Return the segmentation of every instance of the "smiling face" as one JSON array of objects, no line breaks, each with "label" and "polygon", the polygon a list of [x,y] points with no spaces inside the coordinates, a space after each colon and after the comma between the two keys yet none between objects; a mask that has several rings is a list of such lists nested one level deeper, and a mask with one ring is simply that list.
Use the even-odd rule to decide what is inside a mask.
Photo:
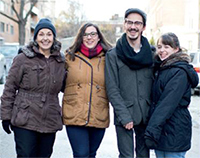
[{"label": "smiling face", "polygon": [[140,14],[136,13],[132,13],[128,15],[124,22],[124,28],[126,33],[129,40],[134,40],[132,41],[139,40],[140,40],[142,33],[145,29],[145,28],[142,17]]},{"label": "smiling face", "polygon": [[166,59],[171,55],[179,51],[179,50],[178,46],[177,48],[173,48],[172,46],[165,44],[164,45],[161,37],[158,41],[157,46],[157,53],[159,57],[161,60],[162,61]]},{"label": "smiling face", "polygon": [[100,39],[99,38],[98,33],[95,27],[94,26],[90,26],[88,27],[87,27],[83,36],[83,43],[87,48],[91,49],[95,47],[98,43]]},{"label": "smiling face", "polygon": [[39,46],[39,50],[42,52],[46,51],[50,51],[52,44],[53,46],[54,37],[53,32],[49,29],[45,28],[40,30],[39,31],[36,38],[36,42],[37,42]]}]

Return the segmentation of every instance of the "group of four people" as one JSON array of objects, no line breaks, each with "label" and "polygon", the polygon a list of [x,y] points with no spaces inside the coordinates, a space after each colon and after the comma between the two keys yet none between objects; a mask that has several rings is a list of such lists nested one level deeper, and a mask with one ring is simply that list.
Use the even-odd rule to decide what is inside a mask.
[{"label": "group of four people", "polygon": [[[120,158],[134,158],[134,148],[136,148],[136,158],[150,158],[149,149],[155,149],[156,157],[184,157],[186,151],[190,149],[191,143],[191,118],[188,108],[191,96],[191,87],[195,87],[198,83],[198,77],[192,66],[189,63],[189,56],[181,51],[179,41],[176,35],[172,33],[166,33],[159,38],[157,44],[157,51],[155,56],[148,41],[142,34],[146,27],[146,14],[138,8],[131,8],[125,11],[124,22],[124,28],[125,32],[117,42],[114,48],[104,37],[97,25],[90,23],[84,24],[79,30],[73,44],[66,51],[64,56],[60,53],[61,43],[56,40],[56,30],[51,21],[45,18],[40,20],[35,29],[33,41],[27,46],[21,49],[19,54],[15,58],[9,72],[1,99],[1,117],[3,128],[7,133],[11,133],[10,128],[13,129],[16,146],[17,158],[23,158],[36,157],[45,158],[50,157],[53,151],[53,146],[57,131],[62,129],[62,125],[65,125],[67,133],[73,153],[73,158],[94,158],[105,134],[105,129],[109,127],[109,101],[114,108],[114,122],[116,129],[117,141]],[[58,94],[62,89],[63,93],[62,110],[59,104]]]}]

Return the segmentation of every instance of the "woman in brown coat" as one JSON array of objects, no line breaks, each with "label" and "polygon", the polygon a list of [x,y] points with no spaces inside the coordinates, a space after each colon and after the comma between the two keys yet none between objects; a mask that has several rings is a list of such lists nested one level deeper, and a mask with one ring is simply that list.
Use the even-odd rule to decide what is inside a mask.
[{"label": "woman in brown coat", "polygon": [[62,129],[61,108],[59,104],[58,95],[62,86],[65,69],[65,59],[61,55],[60,51],[61,45],[56,39],[56,32],[55,28],[49,19],[44,18],[39,21],[34,31],[34,41],[27,46],[21,49],[21,53],[16,56],[10,69],[9,72],[1,100],[1,116],[3,128],[8,134],[11,133],[10,128],[13,130],[16,144],[17,157],[50,157],[52,153],[56,132],[57,131]]},{"label": "woman in brown coat", "polygon": [[80,29],[77,35],[74,43],[66,52],[66,58],[68,74],[67,76],[65,90],[64,89],[63,108],[63,121],[66,126],[67,132],[73,152],[73,156],[76,157],[92,158],[95,157],[97,149],[98,149],[103,138],[105,132],[105,128],[109,127],[109,105],[106,94],[105,87],[104,69],[105,63],[105,54],[111,46],[105,39],[97,26],[91,23],[85,23]]}]

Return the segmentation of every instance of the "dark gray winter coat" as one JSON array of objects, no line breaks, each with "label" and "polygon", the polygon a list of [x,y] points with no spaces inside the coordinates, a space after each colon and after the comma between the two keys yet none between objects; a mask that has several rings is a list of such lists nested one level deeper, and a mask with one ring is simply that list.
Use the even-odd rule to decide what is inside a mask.
[{"label": "dark gray winter coat", "polygon": [[64,65],[65,65],[64,58],[61,57],[60,48],[56,51],[54,50],[48,59],[45,58],[34,45],[27,47],[23,48],[21,53],[15,57],[11,68],[8,75],[2,97],[1,98],[1,120],[11,120],[12,125],[23,128],[40,132],[48,133],[55,132],[62,129],[61,108],[59,104],[58,94],[62,86],[63,79],[65,71]]},{"label": "dark gray winter coat", "polygon": [[106,55],[106,67],[105,71],[106,85],[106,89],[109,100],[114,108],[114,115],[115,113],[114,121],[115,125],[124,125],[128,123],[133,121],[134,125],[140,124],[141,122],[146,123],[150,105],[151,103],[150,94],[151,96],[151,89],[153,81],[153,75],[152,68],[148,67],[136,70],[131,69],[123,62],[119,59],[116,53],[116,48],[110,50]]}]

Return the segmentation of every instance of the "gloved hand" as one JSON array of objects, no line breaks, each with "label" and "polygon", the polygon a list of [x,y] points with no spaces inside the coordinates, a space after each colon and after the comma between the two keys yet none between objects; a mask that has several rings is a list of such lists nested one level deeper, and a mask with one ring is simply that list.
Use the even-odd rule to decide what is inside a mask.
[{"label": "gloved hand", "polygon": [[155,149],[157,146],[157,142],[150,138],[151,137],[146,137],[145,139],[145,143],[148,148],[151,149]]},{"label": "gloved hand", "polygon": [[11,124],[10,120],[2,120],[2,124],[4,131],[8,134],[12,133],[11,132],[10,128]]}]

